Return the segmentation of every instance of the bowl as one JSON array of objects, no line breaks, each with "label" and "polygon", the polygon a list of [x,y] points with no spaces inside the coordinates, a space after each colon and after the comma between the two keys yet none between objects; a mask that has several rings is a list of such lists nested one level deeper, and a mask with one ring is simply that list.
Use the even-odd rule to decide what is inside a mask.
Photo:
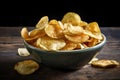
[{"label": "bowl", "polygon": [[26,48],[31,54],[32,55],[33,55],[38,62],[52,68],[63,69],[78,69],[89,63],[89,61],[97,55],[98,55],[98,51],[99,53],[104,46],[106,42],[106,38],[104,34],[102,34],[103,38],[103,41],[95,46],[89,48],[76,50],[64,51],[50,51],[42,50],[33,46],[29,44],[25,41],[24,40],[24,44]]}]

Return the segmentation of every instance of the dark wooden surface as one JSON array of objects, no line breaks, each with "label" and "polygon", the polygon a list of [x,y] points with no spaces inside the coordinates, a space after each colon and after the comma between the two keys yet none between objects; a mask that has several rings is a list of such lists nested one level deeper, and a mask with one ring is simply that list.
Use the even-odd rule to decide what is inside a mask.
[{"label": "dark wooden surface", "polygon": [[[23,41],[20,35],[20,30],[23,28],[18,26],[19,27],[0,27],[0,80],[120,80],[120,66],[119,66],[115,68],[106,69],[98,68],[91,67],[89,64],[87,64],[83,67],[81,69],[69,71],[65,70],[62,70],[52,69],[48,67],[41,64],[39,70],[38,70],[34,73],[30,75],[24,76],[18,74],[14,69],[14,65],[19,61],[25,60],[27,59],[31,59],[35,60],[32,56],[22,57],[19,56],[17,52],[17,49],[21,47],[25,47],[23,45]],[[101,32],[105,34],[107,38],[107,42],[103,49],[100,52],[97,56],[97,58],[102,59],[113,59],[118,61],[119,63],[120,61],[120,27],[101,27]],[[29,30],[33,29],[35,27],[28,27]]]}]

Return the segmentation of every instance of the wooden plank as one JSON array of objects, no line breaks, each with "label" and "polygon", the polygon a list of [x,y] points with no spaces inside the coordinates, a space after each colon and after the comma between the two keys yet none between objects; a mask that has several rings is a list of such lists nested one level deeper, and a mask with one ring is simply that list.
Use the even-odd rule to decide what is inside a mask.
[{"label": "wooden plank", "polygon": [[12,36],[14,37],[8,36],[10,37],[0,37],[0,44],[13,44],[11,43],[16,44],[14,43],[19,44],[23,43],[23,40],[21,36]]},{"label": "wooden plank", "polygon": [[0,44],[0,53],[3,52],[17,52],[17,49],[20,48],[24,48],[24,45],[22,44]]}]

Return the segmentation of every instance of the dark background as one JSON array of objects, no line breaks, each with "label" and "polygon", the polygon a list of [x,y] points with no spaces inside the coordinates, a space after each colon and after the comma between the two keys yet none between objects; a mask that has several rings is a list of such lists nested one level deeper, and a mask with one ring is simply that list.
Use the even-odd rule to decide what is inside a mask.
[{"label": "dark background", "polygon": [[97,21],[98,22],[100,26],[105,27],[119,27],[120,25],[120,7],[119,2],[115,1],[106,1],[106,2],[99,0],[94,1],[90,0],[87,1],[87,0],[53,0],[44,0],[36,2],[34,1],[25,1],[27,2],[21,1],[17,1],[11,2],[5,1],[0,3],[0,26],[4,27],[9,26],[13,27],[16,26],[35,26],[37,22],[38,22],[41,17],[46,15],[51,19],[55,18],[56,19],[61,20],[64,14],[70,11],[72,11],[78,13],[81,17],[81,19],[87,22]]}]

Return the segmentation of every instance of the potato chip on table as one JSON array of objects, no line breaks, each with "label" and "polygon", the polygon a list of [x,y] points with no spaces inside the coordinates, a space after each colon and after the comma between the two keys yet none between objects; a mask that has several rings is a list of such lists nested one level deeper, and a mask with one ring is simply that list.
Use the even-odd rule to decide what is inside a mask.
[{"label": "potato chip on table", "polygon": [[25,61],[20,61],[15,64],[14,67],[14,68],[19,74],[24,75],[28,75],[32,74],[39,69],[40,66],[39,65],[36,61],[32,60],[23,60]]},{"label": "potato chip on table", "polygon": [[91,62],[91,65],[94,67],[106,68],[110,68],[115,67],[119,65],[119,62],[115,60],[102,59],[98,60],[96,60]]}]

